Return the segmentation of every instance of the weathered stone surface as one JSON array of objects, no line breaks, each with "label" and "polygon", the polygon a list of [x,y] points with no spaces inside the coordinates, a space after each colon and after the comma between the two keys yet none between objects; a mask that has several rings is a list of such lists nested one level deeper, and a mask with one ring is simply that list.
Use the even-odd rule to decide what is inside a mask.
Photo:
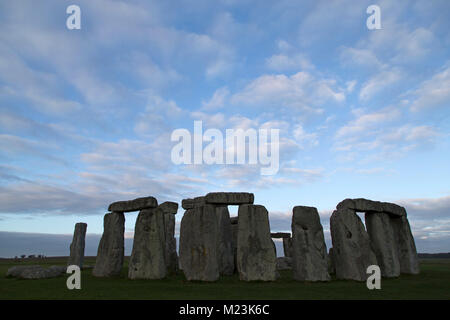
[{"label": "weathered stone surface", "polygon": [[339,210],[347,208],[360,212],[383,212],[398,216],[406,216],[406,212],[405,208],[400,206],[393,203],[374,201],[361,198],[355,199],[346,199],[342,201],[335,207]]},{"label": "weathered stone surface", "polygon": [[165,213],[176,214],[178,210],[178,203],[174,202],[166,201],[168,202],[164,202],[157,206]]},{"label": "weathered stone surface", "polygon": [[365,213],[365,221],[368,234],[369,234],[373,250],[375,254],[383,277],[398,277],[400,274],[400,263],[398,255],[398,250],[391,217],[388,213],[370,212]]},{"label": "weathered stone surface", "polygon": [[215,192],[209,193],[205,196],[205,202],[208,203],[213,204],[230,205],[253,204],[254,200],[254,194],[250,193],[238,192]]},{"label": "weathered stone surface", "polygon": [[86,223],[76,223],[74,233],[73,240],[70,246],[70,255],[68,261],[68,265],[76,265],[82,268],[83,266],[85,246],[85,237],[86,233],[87,225]]},{"label": "weathered stone surface", "polygon": [[371,247],[370,239],[361,220],[354,210],[348,209],[334,210],[330,220],[330,224],[333,248],[333,257],[335,258],[336,276],[339,279],[346,279],[360,281],[365,281],[367,278],[366,270],[369,265],[377,265],[376,257]]},{"label": "weathered stone surface", "polygon": [[118,275],[120,274],[123,266],[124,252],[124,228],[125,218],[123,212],[112,212],[104,215],[104,230],[99,244],[96,261],[93,271],[93,275],[97,277],[106,277]]},{"label": "weathered stone surface", "polygon": [[293,207],[292,226],[292,261],[293,275],[294,279],[301,281],[329,281],[330,277],[328,271],[327,251],[322,227],[317,209],[313,207],[299,206]]},{"label": "weathered stone surface", "polygon": [[6,276],[9,277],[14,277],[22,279],[41,279],[54,278],[59,276],[66,271],[66,266],[50,266],[49,268],[45,268],[41,266],[33,265],[35,266],[15,266],[9,269],[8,270]]},{"label": "weathered stone surface", "polygon": [[335,260],[333,254],[333,248],[330,248],[328,254],[328,271],[330,275],[336,273],[335,262]]},{"label": "weathered stone surface", "polygon": [[175,274],[178,270],[178,255],[176,250],[175,227],[175,215],[171,213],[164,213],[165,237],[165,260],[168,274]]},{"label": "weathered stone surface", "polygon": [[180,232],[180,247],[179,254],[180,266],[184,273],[187,280],[216,281],[219,277],[218,253],[219,227],[217,220],[216,209],[214,205],[205,205],[186,210],[181,221]]},{"label": "weathered stone surface", "polygon": [[183,199],[182,202],[182,208],[186,210],[191,209],[205,205],[205,198],[204,196],[200,196],[192,199]]},{"label": "weathered stone surface", "polygon": [[277,270],[281,271],[288,270],[292,270],[292,258],[288,257],[277,257]]},{"label": "weathered stone surface", "polygon": [[292,249],[292,238],[290,237],[288,238],[283,238],[283,244],[284,256],[287,257],[291,257],[293,256]]},{"label": "weathered stone surface", "polygon": [[237,262],[240,279],[246,281],[260,280],[265,281],[272,281],[276,280],[276,255],[270,235],[270,228],[267,209],[263,206],[259,205],[244,204],[239,206],[238,242],[237,255]]},{"label": "weathered stone surface", "polygon": [[153,197],[141,197],[143,198],[138,198],[133,200],[121,201],[115,202],[109,205],[108,210],[112,212],[127,212],[138,211],[150,208],[154,208],[158,206],[157,200]]},{"label": "weathered stone surface", "polygon": [[419,274],[420,271],[417,253],[415,243],[410,227],[407,217],[403,216],[398,218],[392,218],[391,220],[396,240],[400,265],[400,272],[406,274]]},{"label": "weathered stone surface", "polygon": [[130,258],[128,276],[131,279],[161,279],[165,277],[167,273],[167,269],[165,261],[166,257],[166,243],[164,217],[164,212],[158,208],[141,210],[136,221],[135,230],[132,253]]},{"label": "weathered stone surface", "polygon": [[289,238],[291,237],[290,233],[276,232],[278,233],[271,233],[271,237],[274,238]]},{"label": "weathered stone surface", "polygon": [[218,227],[218,257],[219,271],[221,275],[232,275],[235,270],[232,238],[231,224],[229,212],[227,206],[217,206],[216,211]]},{"label": "weathered stone surface", "polygon": [[234,272],[236,272],[238,271],[237,266],[237,246],[238,228],[238,224],[231,224],[232,240],[233,253],[234,261]]}]

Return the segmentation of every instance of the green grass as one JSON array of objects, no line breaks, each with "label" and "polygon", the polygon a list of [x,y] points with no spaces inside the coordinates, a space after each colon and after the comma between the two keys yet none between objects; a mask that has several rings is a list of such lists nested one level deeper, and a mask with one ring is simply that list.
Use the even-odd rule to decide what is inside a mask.
[{"label": "green grass", "polygon": [[[65,265],[66,258],[62,258],[48,258],[44,260],[19,262],[11,260],[0,260],[0,299],[164,299],[254,299],[258,300],[271,299],[450,299],[450,260],[437,260],[433,259],[421,261],[421,275],[404,275],[395,279],[381,279],[382,290],[368,290],[365,284],[351,281],[332,280],[328,283],[306,283],[293,281],[289,272],[281,272],[281,278],[275,282],[266,283],[260,282],[249,283],[240,281],[237,276],[225,277],[214,283],[187,282],[182,274],[162,280],[127,280],[127,262],[120,277],[112,278],[96,278],[91,275],[92,270],[83,270],[81,281],[82,290],[68,290],[66,286],[67,276],[52,279],[34,280],[21,280],[4,277],[8,268],[15,265],[34,264],[47,265]],[[96,258],[87,258],[85,264],[93,265]]]}]

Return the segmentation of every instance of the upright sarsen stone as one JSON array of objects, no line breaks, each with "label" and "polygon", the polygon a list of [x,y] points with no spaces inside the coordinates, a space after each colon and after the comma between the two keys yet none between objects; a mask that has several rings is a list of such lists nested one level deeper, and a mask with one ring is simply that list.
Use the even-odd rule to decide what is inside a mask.
[{"label": "upright sarsen stone", "polygon": [[104,215],[104,231],[99,244],[95,266],[93,270],[93,275],[97,277],[106,277],[118,275],[120,274],[123,266],[124,252],[124,226],[125,220],[123,212],[112,212]]},{"label": "upright sarsen stone", "polygon": [[181,221],[180,232],[180,248],[179,252],[180,266],[184,273],[187,280],[214,281],[218,280],[220,271],[218,255],[219,227],[217,220],[216,208],[212,205],[204,205],[186,211]]},{"label": "upright sarsen stone", "polygon": [[292,238],[290,237],[286,238],[283,238],[283,244],[284,256],[292,258],[293,255],[292,250]]},{"label": "upright sarsen stone", "polygon": [[158,207],[153,209],[147,209],[140,211],[136,221],[135,230],[132,253],[130,258],[128,276],[131,279],[161,279],[166,276],[167,270],[165,262],[166,256],[166,242],[165,233],[164,212]]},{"label": "upright sarsen stone", "polygon": [[345,208],[334,211],[330,219],[330,224],[333,248],[333,256],[335,260],[336,276],[339,279],[346,279],[360,281],[365,281],[368,276],[366,272],[369,265],[377,265],[377,260],[371,246],[370,239],[361,220],[354,210]]},{"label": "upright sarsen stone", "polygon": [[80,267],[80,270],[83,266],[85,246],[85,237],[86,233],[87,225],[86,223],[76,223],[72,242],[70,246],[70,255],[68,261],[68,265],[76,265]]},{"label": "upright sarsen stone", "polygon": [[174,202],[164,202],[157,207],[164,211],[165,240],[165,261],[168,274],[175,274],[178,270],[178,255],[176,250],[175,227],[175,215],[178,210],[178,204]]},{"label": "upright sarsen stone", "polygon": [[400,263],[398,255],[397,241],[394,228],[392,223],[392,219],[389,214],[376,212],[366,212],[365,219],[367,229],[375,255],[383,277],[398,277],[400,274]]},{"label": "upright sarsen stone", "polygon": [[400,264],[400,272],[404,274],[419,274],[420,271],[418,257],[414,240],[407,217],[403,216],[398,218],[394,218],[391,220],[394,231],[398,252],[398,256]]},{"label": "upright sarsen stone", "polygon": [[219,271],[221,275],[233,275],[235,267],[234,262],[234,256],[232,236],[232,227],[229,212],[227,206],[217,206],[216,209],[218,228],[219,231],[217,235],[218,237],[218,257]]},{"label": "upright sarsen stone", "polygon": [[327,251],[322,227],[317,209],[313,207],[297,206],[293,208],[292,225],[292,266],[294,279],[301,281],[329,281],[330,277],[328,271]]},{"label": "upright sarsen stone", "polygon": [[265,281],[272,281],[276,280],[276,255],[270,233],[270,228],[267,209],[263,206],[246,204],[239,206],[238,216],[239,218],[238,228],[237,257],[237,262],[240,279],[246,281],[260,280]]}]

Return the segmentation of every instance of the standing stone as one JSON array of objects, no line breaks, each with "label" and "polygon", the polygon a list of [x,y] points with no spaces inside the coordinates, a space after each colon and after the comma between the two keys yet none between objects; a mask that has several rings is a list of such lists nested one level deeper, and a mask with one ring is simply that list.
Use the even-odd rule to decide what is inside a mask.
[{"label": "standing stone", "polygon": [[76,265],[80,267],[80,270],[83,266],[85,246],[85,237],[86,233],[87,225],[86,223],[76,223],[74,232],[73,240],[70,246],[70,256],[68,260],[68,265]]},{"label": "standing stone", "polygon": [[167,270],[165,261],[166,255],[166,246],[164,216],[164,212],[158,207],[153,209],[147,209],[140,211],[136,221],[135,230],[132,253],[130,258],[128,276],[131,279],[161,279],[166,276]]},{"label": "standing stone", "polygon": [[237,244],[238,230],[238,226],[237,222],[236,224],[231,223],[232,241],[233,252],[234,262],[234,272],[236,272],[238,271],[237,266]]},{"label": "standing stone", "polygon": [[407,217],[405,215],[398,218],[394,218],[391,220],[393,227],[398,250],[398,254],[400,265],[400,272],[406,274],[419,274],[420,271],[418,257],[414,240]]},{"label": "standing stone", "polygon": [[391,217],[386,213],[370,212],[365,213],[365,220],[367,229],[375,255],[383,277],[398,277],[400,274],[400,263],[398,255],[397,243]]},{"label": "standing stone", "polygon": [[194,208],[186,211],[181,221],[180,232],[180,248],[179,252],[180,266],[184,273],[188,281],[194,280],[207,281],[214,281],[218,280],[220,271],[218,263],[218,238],[219,229],[215,206],[211,205],[206,205]]},{"label": "standing stone", "polygon": [[168,274],[175,274],[178,269],[178,257],[176,249],[175,228],[175,215],[178,210],[178,204],[174,202],[164,202],[157,207],[164,211],[165,238],[166,236],[165,245],[165,258],[167,269]]},{"label": "standing stone", "polygon": [[344,208],[339,210],[334,211],[330,219],[330,224],[333,248],[333,255],[335,259],[336,275],[337,279],[346,279],[360,281],[365,281],[368,276],[366,272],[369,265],[377,265],[376,257],[372,249],[369,236],[367,233],[361,220],[354,210]]},{"label": "standing stone", "polygon": [[93,275],[97,277],[106,277],[120,275],[123,266],[124,252],[124,228],[125,218],[123,212],[112,212],[104,215],[104,231],[99,244],[95,266],[93,270]]},{"label": "standing stone", "polygon": [[332,246],[329,250],[328,255],[328,271],[330,275],[336,273],[335,264],[335,260],[333,254],[333,250]]},{"label": "standing stone", "polygon": [[290,237],[286,238],[283,238],[283,244],[284,256],[287,257],[291,257],[293,256],[292,249],[292,238]]},{"label": "standing stone", "polygon": [[272,281],[276,280],[276,255],[270,235],[270,228],[267,209],[263,206],[246,204],[239,206],[238,217],[239,215],[238,235],[237,261],[240,279],[246,281],[260,280],[265,281]]},{"label": "standing stone", "polygon": [[234,259],[232,238],[231,223],[229,212],[227,206],[216,206],[216,212],[219,231],[217,235],[218,235],[218,257],[219,271],[221,275],[233,275],[235,267],[234,264]]},{"label": "standing stone", "polygon": [[293,257],[292,266],[294,279],[301,281],[329,281],[330,277],[328,273],[328,259],[323,230],[317,209],[313,207],[297,206],[293,208],[292,227],[292,245]]}]

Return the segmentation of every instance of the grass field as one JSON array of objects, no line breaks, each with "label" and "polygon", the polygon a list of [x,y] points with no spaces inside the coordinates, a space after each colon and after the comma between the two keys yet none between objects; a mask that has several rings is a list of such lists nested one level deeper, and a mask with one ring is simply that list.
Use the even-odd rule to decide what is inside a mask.
[{"label": "grass field", "polygon": [[[239,281],[237,276],[225,277],[214,283],[187,282],[182,274],[162,280],[127,280],[127,261],[120,277],[106,279],[96,278],[91,275],[92,270],[83,270],[81,280],[81,290],[68,290],[66,286],[66,276],[52,279],[34,280],[23,280],[6,278],[5,275],[8,268],[15,265],[38,264],[45,266],[56,265],[65,265],[67,258],[61,257],[35,261],[27,259],[22,262],[4,259],[0,259],[0,299],[153,299],[253,299],[257,300],[272,299],[446,299],[450,299],[450,259],[438,259],[421,260],[421,274],[416,276],[404,275],[395,279],[382,279],[381,290],[368,290],[365,283],[335,280],[328,283],[311,283],[297,282],[291,279],[290,272],[281,272],[281,278],[275,282],[267,283],[260,282],[248,283]],[[94,264],[96,258],[87,258],[85,264],[90,265]]]}]

